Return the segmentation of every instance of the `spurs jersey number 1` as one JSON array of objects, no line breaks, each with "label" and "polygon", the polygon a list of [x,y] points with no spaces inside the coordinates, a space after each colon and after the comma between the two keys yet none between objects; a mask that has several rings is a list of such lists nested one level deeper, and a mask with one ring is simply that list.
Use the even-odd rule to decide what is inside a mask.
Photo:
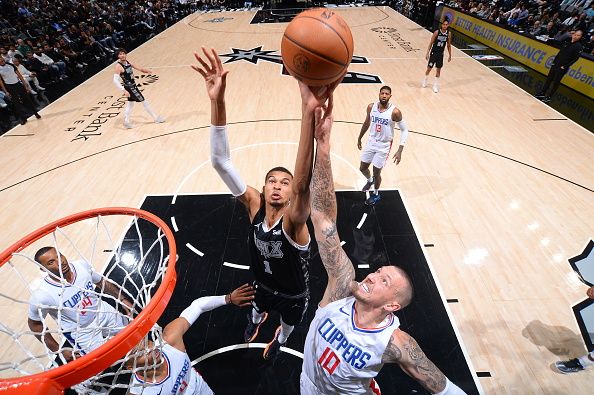
[{"label": "spurs jersey number 1", "polygon": [[[383,366],[382,357],[394,330],[398,329],[399,323],[398,318],[392,314],[388,315],[382,324],[376,328],[359,328],[355,322],[355,297],[350,297],[330,303],[323,308],[318,309],[309,329],[305,344],[303,370],[302,375],[306,375],[306,381],[316,387],[312,393],[317,392],[327,394],[370,394],[370,382],[378,373]],[[302,387],[302,392],[311,392]]]},{"label": "spurs jersey number 1", "polygon": [[394,132],[394,122],[392,119],[392,113],[395,106],[391,103],[386,110],[380,111],[379,106],[379,102],[375,102],[370,113],[370,117],[371,127],[369,137],[370,141],[385,142],[390,142],[393,140]]}]

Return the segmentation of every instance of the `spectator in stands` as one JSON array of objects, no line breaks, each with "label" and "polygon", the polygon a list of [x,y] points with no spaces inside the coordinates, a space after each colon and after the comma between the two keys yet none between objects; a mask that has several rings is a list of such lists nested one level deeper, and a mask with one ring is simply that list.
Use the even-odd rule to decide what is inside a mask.
[{"label": "spectator in stands", "polygon": [[13,61],[14,66],[15,66],[24,78],[26,82],[29,86],[31,94],[35,95],[39,92],[46,91],[40,84],[38,80],[35,72],[30,72],[21,62],[21,56],[16,56]]},{"label": "spectator in stands", "polygon": [[23,105],[27,106],[32,111],[38,119],[42,117],[37,112],[36,106],[32,101],[29,94],[30,90],[23,77],[14,65],[5,62],[1,56],[0,59],[0,88],[11,101],[12,102],[16,113],[19,118],[22,125],[23,125],[28,121],[24,110]]},{"label": "spectator in stands", "polygon": [[529,34],[533,36],[540,36],[541,34],[545,29],[541,26],[541,22],[538,20],[537,19],[529,30]]},{"label": "spectator in stands", "polygon": [[52,69],[59,79],[63,79],[67,77],[65,73],[66,66],[64,62],[55,62],[54,60],[44,53],[41,47],[36,47],[34,51],[34,57],[49,68]]},{"label": "spectator in stands", "polygon": [[24,55],[26,55],[27,52],[33,52],[33,49],[27,44],[23,41],[24,40],[20,38],[16,40],[17,45],[16,50],[20,53]]},{"label": "spectator in stands", "polygon": [[39,60],[33,56],[33,52],[30,51],[26,53],[26,57],[24,58],[23,63],[28,70],[34,71],[37,75],[42,81],[47,82],[58,80],[58,75],[56,70],[50,68]]}]

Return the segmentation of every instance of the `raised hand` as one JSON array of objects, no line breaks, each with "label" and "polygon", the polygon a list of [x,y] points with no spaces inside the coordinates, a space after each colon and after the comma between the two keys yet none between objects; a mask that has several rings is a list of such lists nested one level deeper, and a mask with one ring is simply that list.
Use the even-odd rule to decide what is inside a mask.
[{"label": "raised hand", "polygon": [[203,56],[208,59],[210,65],[206,63],[206,62],[198,53],[194,52],[195,59],[200,63],[200,66],[194,65],[191,66],[194,70],[201,74],[205,81],[208,95],[211,100],[216,101],[220,101],[224,100],[225,89],[226,87],[226,78],[228,71],[223,69],[222,63],[216,51],[212,48],[208,50],[204,47],[202,47]]},{"label": "raised hand", "polygon": [[248,284],[244,284],[236,289],[230,293],[230,297],[229,298],[230,302],[237,306],[242,307],[250,305],[254,297],[255,292],[252,286]]}]

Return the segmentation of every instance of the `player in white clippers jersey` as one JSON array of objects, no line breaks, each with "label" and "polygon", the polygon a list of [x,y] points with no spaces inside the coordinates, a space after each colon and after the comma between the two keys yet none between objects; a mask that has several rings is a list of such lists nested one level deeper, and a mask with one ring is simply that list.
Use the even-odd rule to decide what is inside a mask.
[{"label": "player in white clippers jersey", "polygon": [[106,294],[120,300],[127,308],[131,308],[131,303],[120,294],[120,290],[114,285],[102,279],[102,276],[95,271],[88,262],[81,260],[70,262],[53,247],[42,247],[35,255],[35,260],[47,270],[47,275],[41,283],[39,288],[33,291],[29,301],[28,326],[38,339],[44,343],[52,351],[58,351],[60,347],[58,343],[50,333],[45,333],[42,340],[41,335],[44,327],[43,321],[48,314],[57,322],[62,332],[74,348],[73,350],[66,349],[61,352],[67,361],[72,360],[72,351],[82,354],[86,354],[104,343],[106,338],[113,336],[123,328],[128,322],[128,318],[98,297],[94,290],[96,286]]},{"label": "player in white clippers jersey", "polygon": [[227,295],[202,297],[194,300],[192,304],[181,313],[180,317],[165,326],[163,333],[164,346],[160,349],[155,348],[153,343],[149,341],[149,346],[145,348],[145,343],[141,342],[137,348],[135,359],[129,359],[126,365],[134,371],[129,393],[133,394],[154,395],[209,395],[214,393],[201,376],[196,372],[192,366],[183,341],[183,336],[201,314],[227,304],[233,304],[237,306],[249,306],[254,297],[254,289],[246,283]]},{"label": "player in white clippers jersey", "polygon": [[[362,138],[369,128],[369,136],[368,141],[361,154],[360,170],[367,180],[367,182],[363,188],[363,191],[367,191],[373,184],[374,190],[365,203],[372,206],[380,200],[379,189],[381,182],[381,172],[388,158],[391,148],[394,135],[394,126],[396,122],[401,130],[399,148],[393,156],[393,160],[396,164],[400,163],[403,151],[408,135],[408,129],[402,117],[401,111],[389,102],[392,95],[390,86],[384,86],[380,88],[379,97],[379,101],[368,105],[366,118],[361,128],[357,143],[358,150],[362,150]],[[369,168],[370,163],[373,165],[373,175],[371,175]]]},{"label": "player in white clippers jersey", "polygon": [[442,21],[440,29],[436,30],[433,34],[430,41],[426,55],[428,62],[424,78],[421,85],[424,89],[427,85],[427,79],[433,67],[436,67],[436,76],[433,86],[433,90],[436,94],[439,90],[439,81],[441,70],[443,66],[443,58],[445,49],[447,46],[448,54],[448,62],[451,62],[451,33],[448,29],[449,25],[449,20],[446,18]]},{"label": "player in white clippers jersey", "polygon": [[311,188],[311,215],[320,256],[328,275],[328,284],[315,316],[309,327],[304,349],[303,367],[300,380],[301,395],[336,394],[378,394],[379,390],[373,379],[385,363],[397,363],[405,372],[433,394],[448,395],[459,395],[465,393],[454,384],[428,359],[414,339],[399,328],[399,323],[394,313],[409,304],[412,298],[412,285],[409,277],[400,267],[390,265],[381,267],[358,284],[355,280],[355,273],[353,265],[342,248],[336,225],[337,210],[330,158],[330,132],[332,121],[331,117],[325,119],[315,130],[317,145]]}]

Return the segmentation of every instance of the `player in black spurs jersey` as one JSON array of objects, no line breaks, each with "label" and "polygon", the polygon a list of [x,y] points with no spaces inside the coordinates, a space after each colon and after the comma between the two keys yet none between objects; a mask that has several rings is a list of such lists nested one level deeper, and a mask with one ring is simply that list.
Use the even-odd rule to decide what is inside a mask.
[{"label": "player in black spurs jersey", "polygon": [[319,89],[317,98],[308,86],[299,83],[302,101],[302,111],[301,130],[294,175],[284,167],[275,167],[266,174],[262,191],[245,184],[231,162],[226,127],[225,91],[227,71],[223,70],[221,61],[215,51],[202,48],[203,55],[194,54],[200,66],[191,66],[204,77],[211,104],[211,163],[230,190],[245,206],[248,211],[250,220],[249,244],[251,259],[251,268],[254,275],[255,298],[252,311],[248,316],[248,324],[244,334],[246,343],[256,339],[259,327],[267,318],[267,312],[274,310],[280,313],[281,321],[272,340],[265,349],[263,355],[266,360],[277,355],[296,325],[300,322],[307,307],[309,295],[308,282],[308,269],[310,253],[310,237],[306,223],[310,213],[309,187],[312,169],[314,128],[331,116],[333,92],[338,83]]},{"label": "player in black spurs jersey", "polygon": [[446,45],[449,53],[448,62],[451,62],[451,33],[448,28],[449,26],[449,21],[446,17],[441,24],[441,28],[434,32],[430,41],[426,56],[428,63],[424,78],[422,82],[422,87],[427,87],[427,79],[433,67],[436,67],[436,76],[433,86],[433,90],[436,94],[439,90],[439,82],[440,74],[443,63],[443,56]]},{"label": "player in black spurs jersey", "polygon": [[155,114],[136,85],[136,84],[132,69],[138,70],[144,73],[151,73],[151,70],[141,68],[133,65],[127,61],[127,52],[123,49],[118,50],[118,51],[118,61],[115,66],[114,83],[119,90],[123,91],[128,100],[124,113],[125,117],[124,126],[129,129],[133,127],[129,119],[130,113],[133,107],[133,102],[142,102],[145,109],[157,124],[165,121],[164,118]]}]

